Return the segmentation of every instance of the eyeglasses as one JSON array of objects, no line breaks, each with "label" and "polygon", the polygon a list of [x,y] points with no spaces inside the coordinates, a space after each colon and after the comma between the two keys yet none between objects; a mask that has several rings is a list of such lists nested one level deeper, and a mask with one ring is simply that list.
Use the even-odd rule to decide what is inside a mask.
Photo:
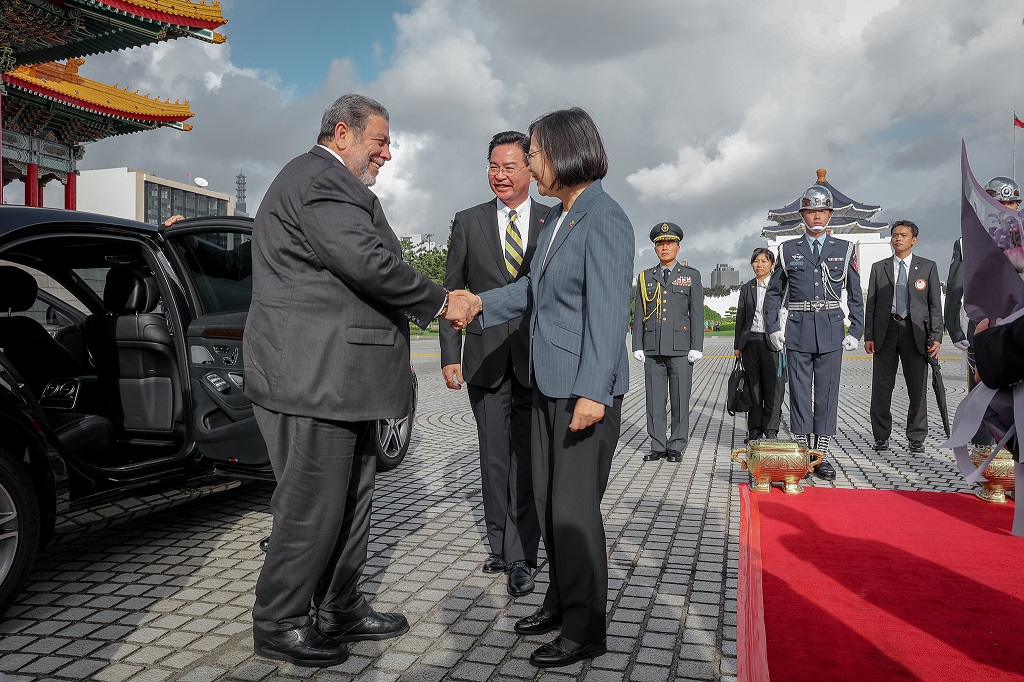
[{"label": "eyeglasses", "polygon": [[503,166],[490,165],[487,169],[488,175],[496,176],[502,173],[507,176],[511,176],[525,169],[526,166],[513,165]]}]

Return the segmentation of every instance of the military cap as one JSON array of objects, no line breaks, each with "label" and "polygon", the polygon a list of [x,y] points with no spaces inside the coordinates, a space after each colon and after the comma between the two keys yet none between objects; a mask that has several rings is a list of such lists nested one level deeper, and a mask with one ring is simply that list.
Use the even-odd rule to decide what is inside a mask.
[{"label": "military cap", "polygon": [[656,242],[664,240],[681,241],[684,235],[682,229],[676,224],[669,222],[662,222],[655,226],[650,233],[650,238],[652,242]]}]

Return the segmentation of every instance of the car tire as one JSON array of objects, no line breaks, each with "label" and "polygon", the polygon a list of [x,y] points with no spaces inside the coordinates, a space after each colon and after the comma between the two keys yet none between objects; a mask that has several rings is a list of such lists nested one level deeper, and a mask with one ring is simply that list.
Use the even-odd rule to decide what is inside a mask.
[{"label": "car tire", "polygon": [[40,511],[34,485],[23,467],[11,459],[7,452],[0,448],[0,620],[20,593],[27,579],[37,552],[40,533]]},{"label": "car tire", "polygon": [[414,420],[418,396],[418,384],[417,377],[413,373],[411,405],[409,412],[404,418],[378,420],[376,427],[376,472],[390,471],[398,466],[404,459],[410,447]]}]

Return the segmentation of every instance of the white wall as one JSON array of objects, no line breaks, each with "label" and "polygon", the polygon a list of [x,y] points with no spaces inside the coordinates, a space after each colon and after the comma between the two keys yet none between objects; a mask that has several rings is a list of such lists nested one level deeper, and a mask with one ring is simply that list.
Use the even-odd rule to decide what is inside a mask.
[{"label": "white wall", "polygon": [[81,171],[77,183],[77,210],[136,220],[140,220],[141,207],[137,206],[137,175],[126,167]]}]

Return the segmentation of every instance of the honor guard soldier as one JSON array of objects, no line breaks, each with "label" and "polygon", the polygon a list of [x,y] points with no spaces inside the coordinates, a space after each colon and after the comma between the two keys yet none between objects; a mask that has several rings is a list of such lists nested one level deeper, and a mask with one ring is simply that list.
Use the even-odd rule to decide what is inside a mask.
[{"label": "honor guard soldier", "polygon": [[[704,299],[700,273],[696,269],[676,262],[684,232],[677,224],[664,222],[655,226],[649,234],[660,262],[653,267],[640,272],[637,282],[632,339],[633,357],[645,365],[647,424],[651,450],[643,459],[655,462],[664,456],[669,462],[679,462],[689,437],[689,407],[693,364],[702,358],[704,331]],[[667,426],[666,402],[671,399],[671,426]]]},{"label": "honor guard soldier", "polygon": [[[966,331],[961,327],[961,311],[963,300],[963,250],[962,239],[957,239],[954,244],[951,262],[947,279],[947,287],[944,314],[945,327],[954,346],[958,349],[967,353],[968,366],[968,391],[973,390],[976,385],[974,373],[975,364],[973,342],[975,331],[975,323],[969,320]],[[1021,202],[1020,186],[1012,179],[1004,176],[996,176],[986,184],[985,191],[1004,205],[1014,210],[1018,210]],[[994,441],[983,422],[972,439],[973,444],[979,446],[993,445]]]},{"label": "honor guard soldier", "polygon": [[[779,263],[771,278],[764,305],[765,323],[771,345],[778,350],[786,349],[790,386],[790,429],[799,443],[823,452],[822,462],[814,470],[815,475],[826,480],[835,480],[836,472],[827,459],[831,438],[837,431],[838,394],[843,350],[851,351],[857,348],[864,324],[863,298],[853,243],[827,235],[826,228],[833,212],[833,197],[828,188],[817,184],[803,192],[799,203],[806,234],[783,243],[780,248]],[[850,327],[848,335],[844,331],[844,315],[839,303],[844,287],[847,291]],[[779,309],[785,305],[789,310],[785,331],[779,327]]]}]

